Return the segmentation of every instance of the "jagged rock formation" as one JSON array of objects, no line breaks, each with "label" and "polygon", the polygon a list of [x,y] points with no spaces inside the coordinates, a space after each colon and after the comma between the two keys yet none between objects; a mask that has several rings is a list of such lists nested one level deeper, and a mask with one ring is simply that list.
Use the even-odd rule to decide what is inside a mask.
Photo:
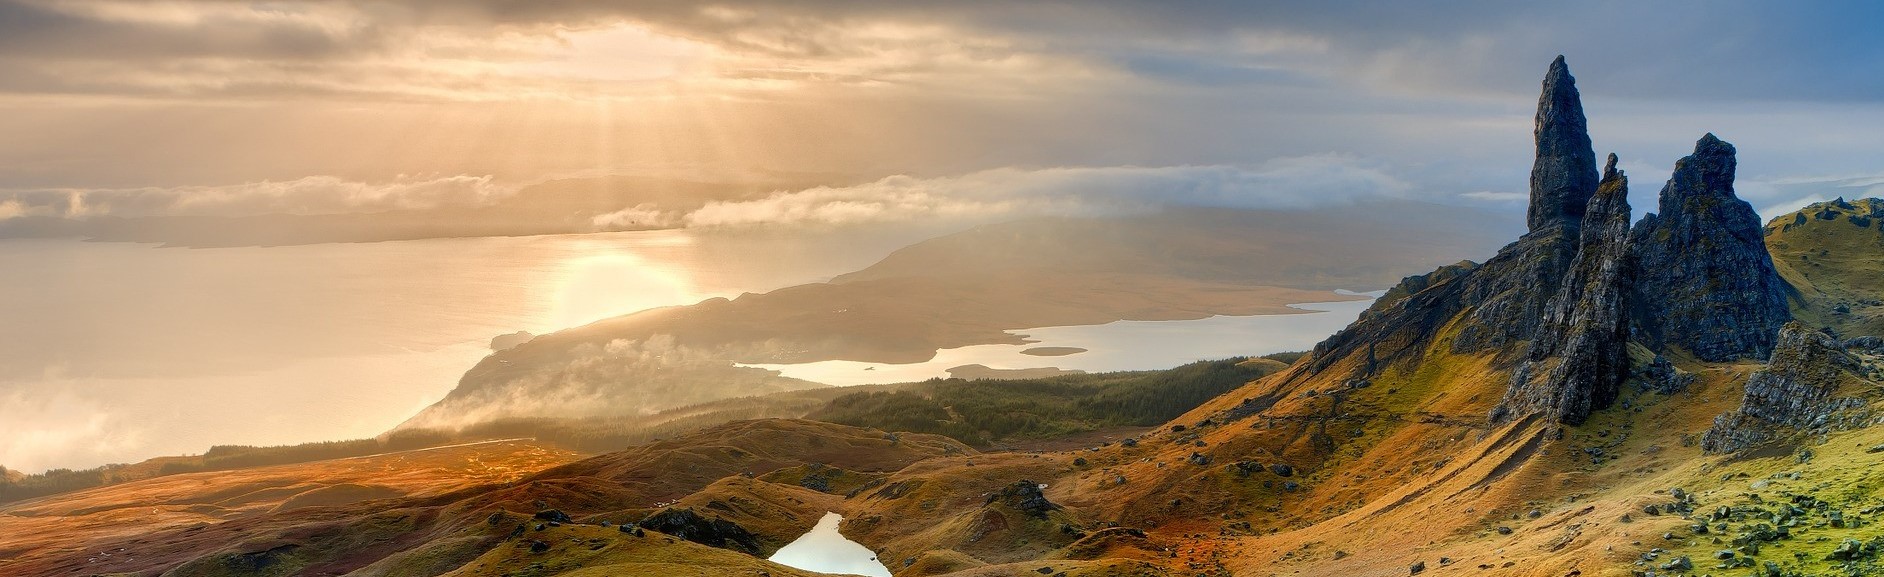
[{"label": "jagged rock formation", "polygon": [[1558,290],[1577,248],[1578,239],[1571,227],[1558,225],[1528,234],[1502,249],[1465,280],[1461,295],[1472,309],[1469,321],[1453,344],[1453,352],[1470,353],[1491,351],[1510,355],[1515,360],[1524,349],[1521,345],[1534,337],[1547,310],[1550,299]]},{"label": "jagged rock formation", "polygon": [[1550,299],[1557,293],[1579,247],[1579,231],[1598,183],[1594,154],[1578,92],[1562,55],[1553,61],[1543,83],[1535,119],[1535,159],[1530,178],[1530,202],[1527,214],[1528,234],[1503,249],[1483,267],[1488,273],[1475,275],[1465,288],[1465,296],[1476,305],[1471,323],[1454,343],[1455,352],[1520,349],[1510,346],[1536,337],[1537,321],[1547,313]]},{"label": "jagged rock formation", "polygon": [[1598,186],[1595,157],[1578,91],[1563,56],[1559,55],[1551,64],[1543,83],[1535,119],[1536,156],[1531,175],[1527,224],[1530,231],[1535,232],[1559,225],[1577,226],[1583,218],[1589,201]]},{"label": "jagged rock formation", "polygon": [[1768,366],[1748,377],[1741,406],[1735,410],[1718,416],[1701,441],[1702,450],[1714,453],[1733,453],[1780,438],[1787,430],[1826,427],[1838,411],[1864,405],[1860,399],[1835,400],[1842,376],[1859,366],[1834,337],[1797,322],[1789,322],[1779,331]]},{"label": "jagged rock formation", "polygon": [[1694,154],[1680,161],[1660,197],[1660,216],[1651,215],[1631,227],[1626,181],[1612,154],[1599,182],[1576,86],[1561,57],[1552,63],[1539,99],[1528,233],[1482,265],[1462,263],[1405,279],[1350,326],[1316,347],[1310,369],[1317,373],[1346,358],[1362,359],[1352,378],[1368,378],[1381,364],[1409,360],[1432,344],[1447,344],[1452,354],[1491,355],[1494,367],[1512,371],[1511,384],[1490,416],[1495,423],[1540,413],[1553,423],[1576,424],[1615,401],[1623,382],[1633,373],[1657,375],[1656,390],[1677,391],[1686,381],[1671,368],[1637,370],[1628,351],[1635,338],[1659,356],[1665,345],[1678,345],[1706,361],[1765,356],[1771,349],[1772,335],[1787,318],[1784,287],[1760,238],[1760,226],[1750,206],[1733,195],[1734,149],[1711,134],[1701,139]]},{"label": "jagged rock formation", "polygon": [[1632,232],[1639,247],[1641,272],[1638,287],[1646,316],[1642,325],[1653,344],[1680,346],[1702,360],[1717,362],[1743,358],[1764,358],[1772,352],[1774,334],[1789,317],[1784,283],[1776,272],[1763,240],[1761,223],[1750,205],[1734,196],[1735,148],[1709,133],[1698,141],[1693,154],[1680,160],[1659,198],[1659,212],[1645,217]]},{"label": "jagged rock formation", "polygon": [[1627,178],[1615,168],[1617,157],[1610,154],[1598,192],[1589,201],[1577,251],[1560,290],[1550,301],[1541,327],[1531,345],[1527,359],[1514,373],[1512,384],[1492,417],[1499,422],[1511,415],[1541,413],[1560,423],[1579,424],[1594,410],[1605,408],[1615,399],[1630,368],[1628,348],[1627,298],[1634,271],[1629,237],[1631,210],[1627,200]]},{"label": "jagged rock formation", "polygon": [[1451,344],[1454,352],[1510,351],[1523,349],[1510,346],[1531,340],[1578,248],[1577,232],[1597,186],[1595,161],[1578,92],[1561,55],[1552,64],[1541,89],[1535,129],[1536,153],[1530,184],[1529,232],[1480,266],[1469,261],[1443,267],[1429,274],[1408,277],[1384,296],[1354,324],[1316,346],[1314,353],[1317,371],[1357,346],[1378,347],[1394,355],[1413,351],[1462,310],[1470,309],[1471,317]]}]

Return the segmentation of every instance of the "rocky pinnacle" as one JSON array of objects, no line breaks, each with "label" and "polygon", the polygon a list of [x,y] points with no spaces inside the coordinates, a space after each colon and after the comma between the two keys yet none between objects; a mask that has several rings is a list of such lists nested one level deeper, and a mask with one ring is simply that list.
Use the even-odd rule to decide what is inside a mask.
[{"label": "rocky pinnacle", "polygon": [[1536,156],[1531,174],[1527,223],[1529,231],[1537,231],[1560,225],[1574,229],[1580,225],[1588,202],[1599,182],[1593,149],[1587,130],[1587,123],[1575,82],[1560,54],[1551,64],[1543,83],[1535,118],[1535,135]]},{"label": "rocky pinnacle", "polygon": [[1510,388],[1492,416],[1494,421],[1530,414],[1544,414],[1557,423],[1579,424],[1593,411],[1608,407],[1616,398],[1630,367],[1627,353],[1629,297],[1634,270],[1630,239],[1630,211],[1626,176],[1615,168],[1616,157],[1611,153],[1600,187],[1589,200],[1576,254],[1558,292],[1549,301],[1541,328],[1532,343],[1527,360],[1515,370]]},{"label": "rocky pinnacle", "polygon": [[1790,318],[1783,284],[1765,247],[1760,219],[1748,203],[1735,196],[1733,185],[1736,163],[1734,147],[1709,133],[1697,142],[1694,153],[1679,160],[1659,199],[1659,213],[1645,217],[1633,230],[1640,257],[1640,289],[1648,316],[1641,324],[1657,345],[1678,345],[1702,360],[1717,362],[1744,358],[1763,359],[1771,352],[1775,333]]}]

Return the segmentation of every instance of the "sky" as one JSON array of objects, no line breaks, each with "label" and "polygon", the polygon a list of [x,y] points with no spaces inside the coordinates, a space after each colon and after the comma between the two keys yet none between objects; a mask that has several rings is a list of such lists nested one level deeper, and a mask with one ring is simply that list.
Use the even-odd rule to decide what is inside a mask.
[{"label": "sky", "polygon": [[1635,2],[1025,2],[425,0],[410,1],[0,0],[0,220],[22,216],[311,214],[484,204],[534,182],[579,176],[634,175],[722,181],[827,180],[833,184],[668,215],[624,205],[608,222],[654,219],[689,226],[923,218],[961,210],[991,214],[1077,212],[1090,194],[1137,203],[1315,208],[1385,197],[1459,204],[1521,214],[1530,161],[1532,115],[1542,75],[1553,56],[1565,54],[1584,98],[1597,153],[1620,153],[1639,213],[1696,139],[1711,130],[1740,149],[1739,192],[1769,217],[1812,200],[1884,194],[1884,45],[1884,6],[1875,3]]}]

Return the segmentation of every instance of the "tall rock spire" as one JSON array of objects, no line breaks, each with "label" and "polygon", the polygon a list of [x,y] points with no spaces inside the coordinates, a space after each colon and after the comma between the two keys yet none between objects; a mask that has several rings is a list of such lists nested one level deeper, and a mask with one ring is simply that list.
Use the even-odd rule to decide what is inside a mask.
[{"label": "tall rock spire", "polygon": [[1580,225],[1588,203],[1598,184],[1596,161],[1578,91],[1563,57],[1559,55],[1551,64],[1543,83],[1535,119],[1535,137],[1536,155],[1530,179],[1530,202],[1527,214],[1528,229],[1534,232],[1561,224],[1575,230]]},{"label": "tall rock spire", "polygon": [[1547,304],[1541,326],[1532,342],[1527,360],[1518,367],[1504,398],[1492,414],[1494,422],[1529,414],[1544,414],[1556,423],[1580,424],[1593,412],[1613,404],[1631,365],[1627,353],[1629,296],[1635,272],[1631,242],[1627,179],[1616,167],[1616,155],[1610,154],[1601,184],[1586,206],[1586,222],[1581,226],[1577,251],[1559,290]]},{"label": "tall rock spire", "polygon": [[1536,114],[1536,157],[1532,171],[1527,234],[1486,262],[1483,273],[1472,276],[1464,290],[1466,299],[1474,303],[1471,320],[1452,343],[1454,352],[1519,351],[1510,345],[1534,338],[1550,298],[1556,294],[1578,248],[1578,232],[1597,186],[1595,159],[1578,93],[1561,55],[1553,61],[1544,80]]},{"label": "tall rock spire", "polygon": [[1761,221],[1750,205],[1735,196],[1733,185],[1736,167],[1735,148],[1710,133],[1699,139],[1692,154],[1678,161],[1671,177],[1660,193],[1658,214],[1650,215],[1637,224],[1633,233],[1641,255],[1640,291],[1649,316],[1642,325],[1657,343],[1681,346],[1700,359],[1717,362],[1743,358],[1764,359],[1770,354],[1777,331],[1790,317],[1785,295],[1786,285],[1779,277],[1765,246]]}]

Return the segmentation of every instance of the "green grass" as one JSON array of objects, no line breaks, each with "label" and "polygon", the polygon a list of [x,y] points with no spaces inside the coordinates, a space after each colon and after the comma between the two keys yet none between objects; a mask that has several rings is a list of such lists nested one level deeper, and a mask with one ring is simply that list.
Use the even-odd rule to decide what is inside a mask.
[{"label": "green grass", "polygon": [[1792,304],[1795,316],[1815,326],[1831,327],[1844,336],[1884,334],[1884,219],[1869,217],[1875,212],[1884,213],[1884,199],[1861,199],[1841,204],[1837,201],[1818,203],[1773,219],[1764,230],[1767,248],[1781,274],[1798,292]]},{"label": "green grass", "polygon": [[1194,363],[1165,371],[1126,372],[1001,381],[937,379],[895,389],[846,394],[805,416],[810,419],[887,430],[942,434],[971,445],[986,446],[1005,439],[1053,437],[1118,426],[1151,426],[1166,422],[1211,399],[1275,371],[1278,363],[1244,363],[1241,358]]}]

